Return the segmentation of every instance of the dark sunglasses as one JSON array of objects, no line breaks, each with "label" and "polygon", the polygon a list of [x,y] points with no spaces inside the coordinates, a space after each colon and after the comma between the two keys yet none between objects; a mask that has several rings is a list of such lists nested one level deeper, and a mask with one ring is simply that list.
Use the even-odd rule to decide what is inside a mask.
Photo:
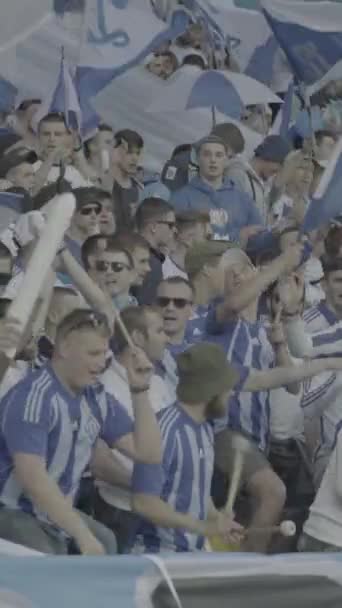
[{"label": "dark sunglasses", "polygon": [[92,214],[93,212],[97,215],[101,214],[102,208],[99,204],[95,206],[84,207],[80,210],[80,214],[84,216],[88,216]]},{"label": "dark sunglasses", "polygon": [[187,305],[191,305],[193,303],[192,302],[186,299],[182,298],[176,298],[158,297],[157,300],[157,304],[162,308],[166,308],[172,302],[177,309],[182,309],[186,307]]},{"label": "dark sunglasses", "polygon": [[114,272],[117,273],[121,273],[124,269],[129,270],[131,270],[131,267],[122,263],[118,262],[111,262],[99,260],[99,261],[95,262],[95,267],[96,271],[101,272],[105,272],[110,269]]}]

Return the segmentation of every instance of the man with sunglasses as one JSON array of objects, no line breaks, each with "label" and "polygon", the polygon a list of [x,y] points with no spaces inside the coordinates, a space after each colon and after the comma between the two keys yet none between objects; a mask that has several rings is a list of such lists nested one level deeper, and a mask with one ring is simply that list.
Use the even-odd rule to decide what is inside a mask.
[{"label": "man with sunglasses", "polygon": [[[127,368],[127,376],[132,398],[135,427],[120,404],[106,393],[98,378],[104,368],[111,332],[104,317],[88,310],[78,309],[67,315],[58,327],[51,364],[27,376],[8,393],[1,403],[0,424],[0,537],[49,554],[67,554],[72,542],[82,554],[99,555],[116,551],[115,539],[110,532],[89,518],[82,517],[73,507],[82,475],[90,464],[99,468],[103,453],[100,440],[126,453],[136,463],[132,479],[133,491],[145,491],[140,481],[143,474],[145,485],[153,469],[155,490],[158,496],[161,450],[159,429],[148,398],[152,366],[141,349],[130,350]],[[116,477],[110,459],[106,460],[102,468],[103,479],[115,483]],[[146,465],[151,472],[146,476]]]},{"label": "man with sunglasses", "polygon": [[104,240],[104,246],[95,253],[92,257],[91,264],[88,271],[89,276],[97,283],[106,294],[110,296],[116,309],[120,311],[128,306],[137,305],[137,300],[130,293],[131,288],[135,281],[136,275],[133,258],[129,252],[125,250],[119,241],[115,237]]},{"label": "man with sunglasses", "polygon": [[96,189],[90,188],[78,188],[73,191],[76,201],[76,210],[72,219],[70,227],[65,237],[64,241],[66,246],[79,263],[82,263],[81,254],[81,247],[87,238],[99,232],[99,217],[102,209],[101,204],[97,199],[97,193]]},{"label": "man with sunglasses", "polygon": [[194,294],[191,284],[185,279],[179,276],[175,276],[164,280],[158,285],[156,302],[163,320],[164,330],[167,337],[167,348],[163,358],[164,378],[173,391],[176,391],[178,381],[176,357],[191,345],[185,337],[187,325],[192,314]]}]

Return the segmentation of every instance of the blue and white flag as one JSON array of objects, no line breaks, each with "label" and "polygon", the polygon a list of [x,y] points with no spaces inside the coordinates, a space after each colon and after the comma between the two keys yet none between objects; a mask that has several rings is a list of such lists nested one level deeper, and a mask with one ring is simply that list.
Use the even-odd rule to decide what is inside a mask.
[{"label": "blue and white flag", "polygon": [[334,218],[342,215],[341,197],[342,185],[342,137],[336,146],[331,159],[327,167],[324,172],[318,187],[309,205],[303,222],[302,231],[304,233],[310,232],[329,222]]},{"label": "blue and white flag", "polygon": [[291,123],[295,90],[295,86],[293,81],[291,81],[285,96],[283,104],[279,111],[275,121],[272,127],[272,134],[277,134],[285,139],[289,139],[289,131]]},{"label": "blue and white flag", "polygon": [[60,113],[64,114],[66,126],[70,129],[74,129],[80,132],[82,125],[82,112],[76,87],[71,70],[64,57],[62,57],[56,86],[53,91],[42,103],[34,117],[34,127],[36,128],[44,117],[51,113]]},{"label": "blue and white flag", "polygon": [[295,2],[287,0],[263,0],[262,5],[264,14],[280,46],[283,50],[298,81],[309,87],[308,92],[312,94],[325,83],[342,76],[342,3],[325,1],[321,2]]},{"label": "blue and white flag", "polygon": [[89,98],[94,96],[115,78],[137,64],[167,40],[172,40],[184,33],[189,22],[189,16],[184,9],[175,10],[170,17],[170,23],[166,23],[157,17],[149,0],[88,0],[85,20],[86,42],[83,46],[78,69],[78,80],[80,93]]},{"label": "blue and white flag", "polygon": [[210,25],[215,24],[217,30],[224,37],[227,47],[239,64],[241,71],[271,87],[276,91],[285,91],[290,79],[289,69],[280,52],[280,48],[268,24],[260,11],[244,9],[234,6],[232,2],[219,3],[215,0],[185,0],[187,6],[193,6],[193,10],[200,8]]},{"label": "blue and white flag", "polygon": [[6,79],[0,77],[0,112],[10,112],[14,109],[17,96],[18,92],[17,88],[10,82]]}]

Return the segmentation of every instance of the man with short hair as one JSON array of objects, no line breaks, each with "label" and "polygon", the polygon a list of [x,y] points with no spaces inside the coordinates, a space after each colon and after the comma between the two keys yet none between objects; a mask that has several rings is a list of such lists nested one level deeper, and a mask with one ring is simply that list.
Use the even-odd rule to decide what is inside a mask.
[{"label": "man with short hair", "polygon": [[94,281],[111,299],[114,305],[115,309],[121,311],[128,306],[137,305],[136,299],[130,292],[136,276],[133,259],[130,253],[114,238],[107,238],[103,247],[101,246],[95,251],[90,262],[88,270],[88,274]]},{"label": "man with short hair", "polygon": [[178,276],[174,276],[162,281],[158,286],[156,302],[162,316],[164,324],[164,329],[168,339],[168,349],[174,356],[183,351],[189,344],[185,339],[185,333],[188,322],[192,314],[194,295],[194,290],[188,280]]},{"label": "man with short hair", "polygon": [[233,182],[225,177],[228,162],[226,142],[215,136],[210,135],[199,142],[197,146],[197,156],[199,168],[199,175],[191,180],[188,185],[173,193],[170,201],[174,207],[177,214],[180,212],[198,210],[209,212],[213,231],[216,238],[223,238],[239,242],[241,229],[250,226],[262,226],[262,220],[251,198],[240,191]]},{"label": "man with short hair", "polygon": [[91,182],[85,179],[77,169],[73,165],[73,158],[75,150],[75,142],[73,133],[69,131],[66,125],[64,116],[61,114],[54,113],[46,115],[40,122],[38,129],[39,154],[40,158],[33,166],[36,176],[36,183],[35,188],[37,193],[44,185],[56,182],[60,176],[60,166],[62,162],[65,166],[65,180],[70,183],[72,188],[91,186]]},{"label": "man with short hair", "polygon": [[188,280],[178,276],[174,276],[162,281],[158,286],[157,293],[156,303],[162,317],[164,326],[164,330],[167,337],[167,349],[164,355],[163,364],[166,373],[165,378],[175,392],[178,382],[176,360],[177,355],[187,349],[191,343],[187,340],[185,336],[189,320],[193,312],[194,291]]},{"label": "man with short hair", "polygon": [[[147,398],[151,367],[142,351],[132,353],[128,376],[131,389],[136,428],[132,434],[132,422],[119,404],[98,383],[99,374],[103,371],[111,332],[103,317],[82,308],[70,314],[59,325],[51,364],[28,376],[11,390],[2,401],[0,417],[0,464],[0,537],[35,549],[44,553],[66,554],[72,540],[82,554],[101,555],[108,551],[113,552],[115,543],[112,535],[90,519],[81,517],[72,507],[78,492],[81,476],[94,457],[99,456],[100,438],[110,446],[119,448],[137,462],[137,487],[142,491],[139,475],[143,463],[158,467],[160,460],[160,435],[154,414]],[[108,462],[106,478],[115,482]]]},{"label": "man with short hair", "polygon": [[[342,417],[341,399],[342,395],[342,374],[325,374],[306,384],[302,404],[308,426],[314,424],[320,432],[314,455],[314,475],[315,487],[318,488],[329,460],[336,436],[336,429]],[[324,279],[322,283],[326,299],[304,311],[303,318],[306,329],[309,333],[317,336],[317,342],[324,345],[324,332],[338,326],[342,318],[342,258],[324,257],[323,261]],[[335,335],[332,333],[326,340],[338,353],[337,343],[339,336],[338,330]]]},{"label": "man with short hair", "polygon": [[172,206],[167,202],[157,198],[152,197],[144,200],[139,206],[136,215],[136,223],[139,234],[144,237],[149,244],[150,248],[150,263],[151,271],[146,277],[142,286],[136,293],[139,304],[151,304],[155,302],[156,290],[158,285],[162,279],[162,265],[165,260],[165,256],[173,249],[176,226],[175,213]]},{"label": "man with short hair", "polygon": [[64,239],[65,244],[77,261],[81,264],[81,247],[87,238],[99,232],[99,216],[101,212],[101,204],[97,199],[96,190],[89,188],[78,188],[74,190],[76,202],[76,209],[69,228]]},{"label": "man with short hair", "polygon": [[[122,314],[122,319],[128,332],[134,343],[140,346],[144,351],[154,367],[154,372],[151,379],[149,395],[152,408],[157,412],[173,403],[175,398],[169,391],[159,372],[166,343],[166,338],[161,317],[157,310],[150,307],[126,308]],[[133,545],[139,520],[131,510],[131,502],[132,492],[128,489],[99,482],[95,505],[95,513],[98,520],[114,531],[117,538],[119,553],[129,553]],[[130,348],[125,337],[118,326],[116,326],[112,343],[115,356],[101,378],[106,389],[125,409],[129,417],[134,421],[134,414],[131,395],[128,382],[127,369],[130,359]],[[134,464],[132,460],[115,451],[115,455],[119,460],[129,476],[131,476]]]},{"label": "man with short hair", "polygon": [[136,178],[138,168],[144,145],[142,137],[136,132],[129,129],[125,129],[115,133],[115,145],[113,159],[113,175],[114,179],[112,192],[114,205],[114,212],[117,224],[118,231],[125,229],[131,229],[133,224],[133,220],[139,200],[142,187]]},{"label": "man with short hair", "polygon": [[267,181],[278,173],[291,149],[288,143],[281,137],[277,135],[270,135],[256,148],[254,155],[250,162],[246,163],[241,157],[231,161],[227,169],[227,177],[233,181],[237,188],[248,195],[254,202],[259,212],[264,224],[266,224],[269,210],[266,189]]},{"label": "man with short hair", "polygon": [[137,233],[133,232],[119,233],[116,237],[117,242],[121,244],[123,248],[131,253],[133,259],[136,276],[133,287],[141,287],[145,280],[151,269],[150,264],[150,247],[148,242],[144,237]]},{"label": "man with short hair", "polygon": [[174,276],[180,276],[187,279],[185,268],[185,259],[186,253],[193,243],[210,239],[212,235],[212,231],[210,223],[210,216],[208,212],[194,211],[188,211],[176,215],[176,226],[175,243],[173,249],[167,257],[163,265],[163,277],[168,278]]}]

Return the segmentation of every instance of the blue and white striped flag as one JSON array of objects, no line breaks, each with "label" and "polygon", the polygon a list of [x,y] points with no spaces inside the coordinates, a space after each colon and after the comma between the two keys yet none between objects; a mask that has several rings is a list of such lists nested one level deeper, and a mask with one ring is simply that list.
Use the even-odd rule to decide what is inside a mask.
[{"label": "blue and white striped flag", "polygon": [[74,129],[80,132],[82,125],[82,112],[76,87],[70,67],[62,56],[56,87],[53,91],[42,103],[34,117],[34,126],[37,130],[40,121],[46,116],[51,113],[60,113],[64,114],[66,126],[70,129]]},{"label": "blue and white striped flag", "polygon": [[116,77],[141,62],[150,53],[156,49],[167,40],[172,40],[184,33],[189,22],[189,16],[184,9],[178,9],[173,12],[168,23],[158,18],[152,7],[150,0],[88,0],[85,16],[86,42],[82,50],[77,73],[80,93],[88,98],[93,97]]},{"label": "blue and white striped flag", "polygon": [[342,187],[342,137],[336,146],[331,159],[327,167],[324,172],[318,187],[309,205],[303,222],[302,231],[304,233],[310,232],[329,222],[336,217],[342,215],[341,195]]},{"label": "blue and white striped flag", "polygon": [[342,46],[342,3],[325,1],[321,2],[295,2],[287,0],[262,0],[263,12],[280,46],[283,50],[298,81],[309,87],[309,93],[312,93],[328,81],[342,76],[342,62],[341,58]]}]

